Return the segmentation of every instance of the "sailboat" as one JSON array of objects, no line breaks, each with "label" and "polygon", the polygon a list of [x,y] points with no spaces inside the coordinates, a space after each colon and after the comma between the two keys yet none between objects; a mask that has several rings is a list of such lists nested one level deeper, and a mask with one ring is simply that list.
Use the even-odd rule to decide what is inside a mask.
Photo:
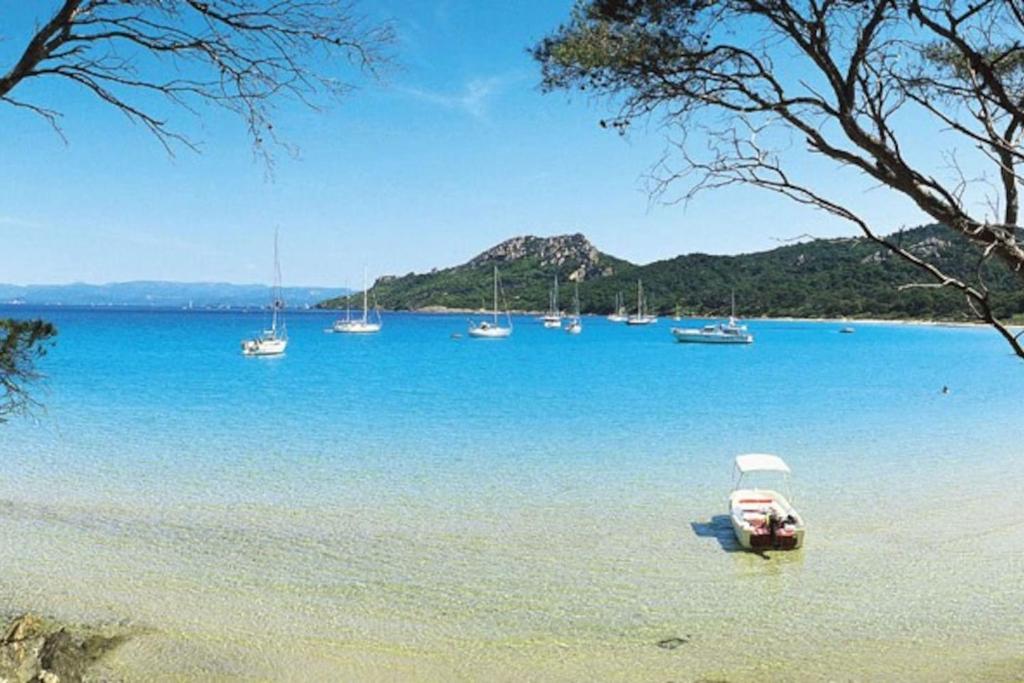
[{"label": "sailboat", "polygon": [[647,314],[646,302],[643,296],[642,280],[638,280],[637,291],[637,313],[628,317],[626,321],[627,325],[636,326],[653,324],[657,322],[657,317]]},{"label": "sailboat", "polygon": [[499,283],[497,266],[494,266],[493,275],[493,322],[483,321],[476,323],[470,322],[468,333],[470,337],[479,338],[488,338],[492,339],[509,337],[512,332],[512,324],[510,316],[506,310],[506,315],[508,326],[504,327],[498,324],[498,293]]},{"label": "sailboat", "polygon": [[350,333],[359,334],[376,333],[380,331],[382,327],[382,322],[380,316],[379,310],[375,305],[376,322],[371,322],[369,316],[367,279],[365,270],[364,269],[363,288],[363,311],[362,318],[353,320],[351,316],[350,308],[347,308],[345,320],[340,319],[334,322],[333,326],[333,330],[338,333]]},{"label": "sailboat", "polygon": [[284,303],[281,290],[281,273],[278,255],[278,232],[275,228],[274,247],[274,278],[271,303],[272,313],[272,320],[271,327],[255,337],[241,342],[242,354],[248,356],[266,356],[283,354],[288,344],[286,325],[283,320],[283,313]]},{"label": "sailboat", "polygon": [[553,329],[561,328],[562,322],[562,315],[559,308],[558,285],[558,278],[557,273],[554,278],[553,287],[550,293],[549,311],[541,318],[544,328]]},{"label": "sailboat", "polygon": [[622,293],[618,292],[616,295],[615,303],[613,312],[607,316],[607,321],[618,323],[626,322],[628,318]]},{"label": "sailboat", "polygon": [[578,287],[578,283],[574,283],[574,314],[565,329],[568,334],[577,335],[582,332],[582,324],[580,316],[580,309]]}]

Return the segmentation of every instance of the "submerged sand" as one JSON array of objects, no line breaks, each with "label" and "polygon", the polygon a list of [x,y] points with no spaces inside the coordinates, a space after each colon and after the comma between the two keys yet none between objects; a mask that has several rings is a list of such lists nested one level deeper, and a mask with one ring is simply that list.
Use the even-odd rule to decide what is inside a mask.
[{"label": "submerged sand", "polygon": [[811,526],[804,550],[760,555],[737,551],[718,492],[710,488],[687,498],[650,485],[643,496],[628,483],[601,502],[573,496],[530,503],[503,494],[461,502],[382,499],[376,509],[279,509],[239,506],[215,509],[84,507],[6,502],[0,515],[1,561],[6,568],[0,600],[78,619],[125,617],[146,630],[105,659],[110,674],[132,679],[166,678],[313,680],[812,680],[1019,680],[1023,675],[1024,527],[1003,513],[1000,493],[1020,489],[1020,478],[999,482],[984,467],[978,477],[908,488],[900,499],[873,497],[870,488],[830,489],[803,496],[801,507]]}]

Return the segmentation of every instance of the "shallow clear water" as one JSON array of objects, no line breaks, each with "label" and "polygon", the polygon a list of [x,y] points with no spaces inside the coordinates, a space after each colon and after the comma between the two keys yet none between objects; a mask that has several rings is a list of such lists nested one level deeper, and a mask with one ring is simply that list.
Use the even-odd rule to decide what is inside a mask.
[{"label": "shallow clear water", "polygon": [[[1023,488],[1020,410],[1024,368],[988,329],[861,324],[852,336],[830,323],[753,322],[754,346],[730,348],[675,345],[667,322],[634,329],[590,318],[575,338],[522,318],[508,341],[451,339],[466,328],[464,316],[389,315],[380,336],[324,335],[331,318],[321,312],[289,315],[289,353],[279,358],[242,358],[238,341],[266,323],[261,313],[15,309],[16,315],[45,314],[61,328],[58,344],[45,360],[44,411],[0,428],[0,608],[41,610],[67,619],[129,622],[148,629],[112,657],[110,671],[130,677],[491,680],[635,680],[881,678],[1011,680],[1024,674],[1024,536],[1013,497]],[[747,451],[780,452],[795,470],[796,503],[810,524],[805,550],[764,556],[737,552],[724,514],[732,455]],[[688,640],[674,650],[656,644],[672,636]]]}]

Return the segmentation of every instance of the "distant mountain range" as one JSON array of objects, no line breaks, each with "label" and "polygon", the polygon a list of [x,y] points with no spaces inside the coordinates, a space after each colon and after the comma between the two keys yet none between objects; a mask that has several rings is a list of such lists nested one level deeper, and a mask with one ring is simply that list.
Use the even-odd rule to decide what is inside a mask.
[{"label": "distant mountain range", "polygon": [[[516,236],[482,253],[464,264],[420,274],[381,277],[374,285],[374,296],[382,307],[395,310],[478,309],[491,307],[493,265],[499,266],[505,302],[512,310],[537,311],[546,309],[552,280],[557,273],[562,283],[559,304],[564,311],[571,307],[574,282],[578,283],[583,313],[610,313],[617,294],[622,294],[628,307],[635,310],[637,281],[642,280],[649,308],[663,315],[675,312],[703,316],[727,315],[732,291],[740,314],[750,316],[900,318],[961,320],[970,318],[962,296],[949,289],[899,288],[906,283],[929,282],[923,274],[866,238],[816,239],[761,252],[731,256],[689,254],[640,266],[601,252],[581,234],[545,238]],[[943,226],[933,225],[901,231],[892,238],[915,253],[927,256],[950,273],[970,277],[977,272],[978,251]],[[1024,316],[1024,289],[1005,268],[987,267],[986,281],[991,290],[996,313],[1007,318]],[[325,300],[320,306],[334,309],[345,305],[344,297]]]},{"label": "distant mountain range", "polygon": [[[38,305],[123,306],[183,307],[191,305],[196,308],[238,308],[267,306],[271,300],[270,287],[258,284],[244,285],[225,283],[186,283],[159,281],[134,281],[104,284],[26,285],[0,284],[0,303]],[[335,287],[285,287],[282,295],[289,308],[312,306],[326,298],[342,296],[349,290]]]}]

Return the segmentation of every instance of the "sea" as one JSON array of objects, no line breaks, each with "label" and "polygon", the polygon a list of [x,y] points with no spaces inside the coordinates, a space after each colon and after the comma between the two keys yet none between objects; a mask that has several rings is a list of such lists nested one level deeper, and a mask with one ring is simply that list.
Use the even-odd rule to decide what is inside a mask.
[{"label": "sea", "polygon": [[[0,425],[0,614],[34,611],[66,622],[122,626],[134,635],[98,665],[113,680],[561,681],[1020,680],[1024,674],[1024,524],[1017,498],[1024,489],[1024,367],[994,331],[983,327],[753,320],[750,346],[683,345],[673,341],[671,325],[703,325],[696,320],[632,327],[584,316],[581,336],[547,329],[532,317],[513,317],[514,334],[505,341],[467,338],[468,315],[386,313],[377,335],[329,334],[330,312],[287,312],[289,347],[282,357],[244,357],[239,343],[269,324],[267,312],[16,306],[0,309],[0,316],[44,317],[60,329],[33,389],[39,406]],[[793,501],[808,525],[805,546],[796,552],[749,553],[738,548],[726,516],[734,456],[751,451],[779,454],[791,465]]]}]

